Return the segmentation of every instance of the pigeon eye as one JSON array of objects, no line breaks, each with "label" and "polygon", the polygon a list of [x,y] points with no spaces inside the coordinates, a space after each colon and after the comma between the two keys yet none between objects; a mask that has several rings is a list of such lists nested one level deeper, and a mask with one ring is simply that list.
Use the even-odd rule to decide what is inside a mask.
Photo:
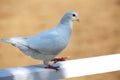
[{"label": "pigeon eye", "polygon": [[73,14],[71,15],[74,17],[77,15]]}]

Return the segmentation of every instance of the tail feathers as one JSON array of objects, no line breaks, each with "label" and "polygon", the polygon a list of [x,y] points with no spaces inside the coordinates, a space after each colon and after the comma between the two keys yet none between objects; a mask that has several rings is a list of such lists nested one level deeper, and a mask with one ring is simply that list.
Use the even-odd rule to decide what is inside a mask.
[{"label": "tail feathers", "polygon": [[1,41],[7,43],[11,44],[16,47],[20,48],[24,46],[28,46],[27,42],[22,38],[20,37],[12,37],[14,38],[6,39],[0,39]]},{"label": "tail feathers", "polygon": [[17,44],[16,41],[15,41],[10,38],[11,39],[1,39],[1,41],[5,43],[12,44],[14,46],[18,45]]},{"label": "tail feathers", "polygon": [[1,41],[6,43],[10,43],[12,42],[8,39],[0,39]]}]

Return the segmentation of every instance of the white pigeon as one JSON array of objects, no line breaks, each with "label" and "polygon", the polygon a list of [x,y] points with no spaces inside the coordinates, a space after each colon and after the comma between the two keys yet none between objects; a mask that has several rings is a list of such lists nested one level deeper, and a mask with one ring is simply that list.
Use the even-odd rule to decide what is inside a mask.
[{"label": "white pigeon", "polygon": [[9,39],[1,39],[3,42],[11,44],[16,47],[18,48],[24,53],[29,56],[34,57],[32,58],[43,60],[44,64],[48,65],[50,60],[51,60],[63,50],[68,44],[69,43],[72,31],[73,21],[79,21],[78,15],[77,13],[73,11],[70,11],[66,13],[65,14],[62,18],[57,26],[49,30],[45,31],[40,34],[34,36],[26,37],[13,37]]}]

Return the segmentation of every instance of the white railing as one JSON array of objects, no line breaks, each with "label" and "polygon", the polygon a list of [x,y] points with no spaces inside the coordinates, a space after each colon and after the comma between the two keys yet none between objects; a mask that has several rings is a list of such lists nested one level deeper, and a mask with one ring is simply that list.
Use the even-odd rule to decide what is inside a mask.
[{"label": "white railing", "polygon": [[42,68],[45,66],[43,65],[37,65],[22,67],[11,68],[3,69],[0,70],[0,80],[57,80],[67,78],[78,77],[88,75],[98,74],[103,73],[115,71],[119,71],[120,69],[120,54],[114,54],[112,55],[101,56],[95,57],[81,59],[71,60],[66,61],[62,62],[60,62],[53,65],[56,66],[60,66],[60,67],[59,71],[57,71],[52,69],[48,69]]}]

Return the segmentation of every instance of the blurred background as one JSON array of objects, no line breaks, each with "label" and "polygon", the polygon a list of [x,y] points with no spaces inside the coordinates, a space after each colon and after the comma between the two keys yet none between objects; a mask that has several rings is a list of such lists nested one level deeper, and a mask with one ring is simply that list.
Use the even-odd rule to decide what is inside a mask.
[{"label": "blurred background", "polygon": [[[77,12],[78,12],[79,16],[81,22],[79,23],[75,22],[74,24],[73,33],[69,46],[59,55],[56,57],[70,56],[69,60],[70,59],[75,59],[91,57],[96,56],[100,56],[104,55],[120,53],[120,0],[51,0],[53,1],[47,0],[0,0],[0,38],[9,38],[15,36],[29,36],[38,34],[43,31],[49,29],[58,24],[62,16],[68,11],[73,10]],[[13,46],[0,42],[0,69],[21,66],[31,65],[40,64],[41,62],[25,55],[23,53]],[[100,74],[91,76],[79,77],[80,78],[64,79],[67,80],[119,80],[120,78],[120,73],[118,70],[117,72],[113,72],[104,74]]]}]

